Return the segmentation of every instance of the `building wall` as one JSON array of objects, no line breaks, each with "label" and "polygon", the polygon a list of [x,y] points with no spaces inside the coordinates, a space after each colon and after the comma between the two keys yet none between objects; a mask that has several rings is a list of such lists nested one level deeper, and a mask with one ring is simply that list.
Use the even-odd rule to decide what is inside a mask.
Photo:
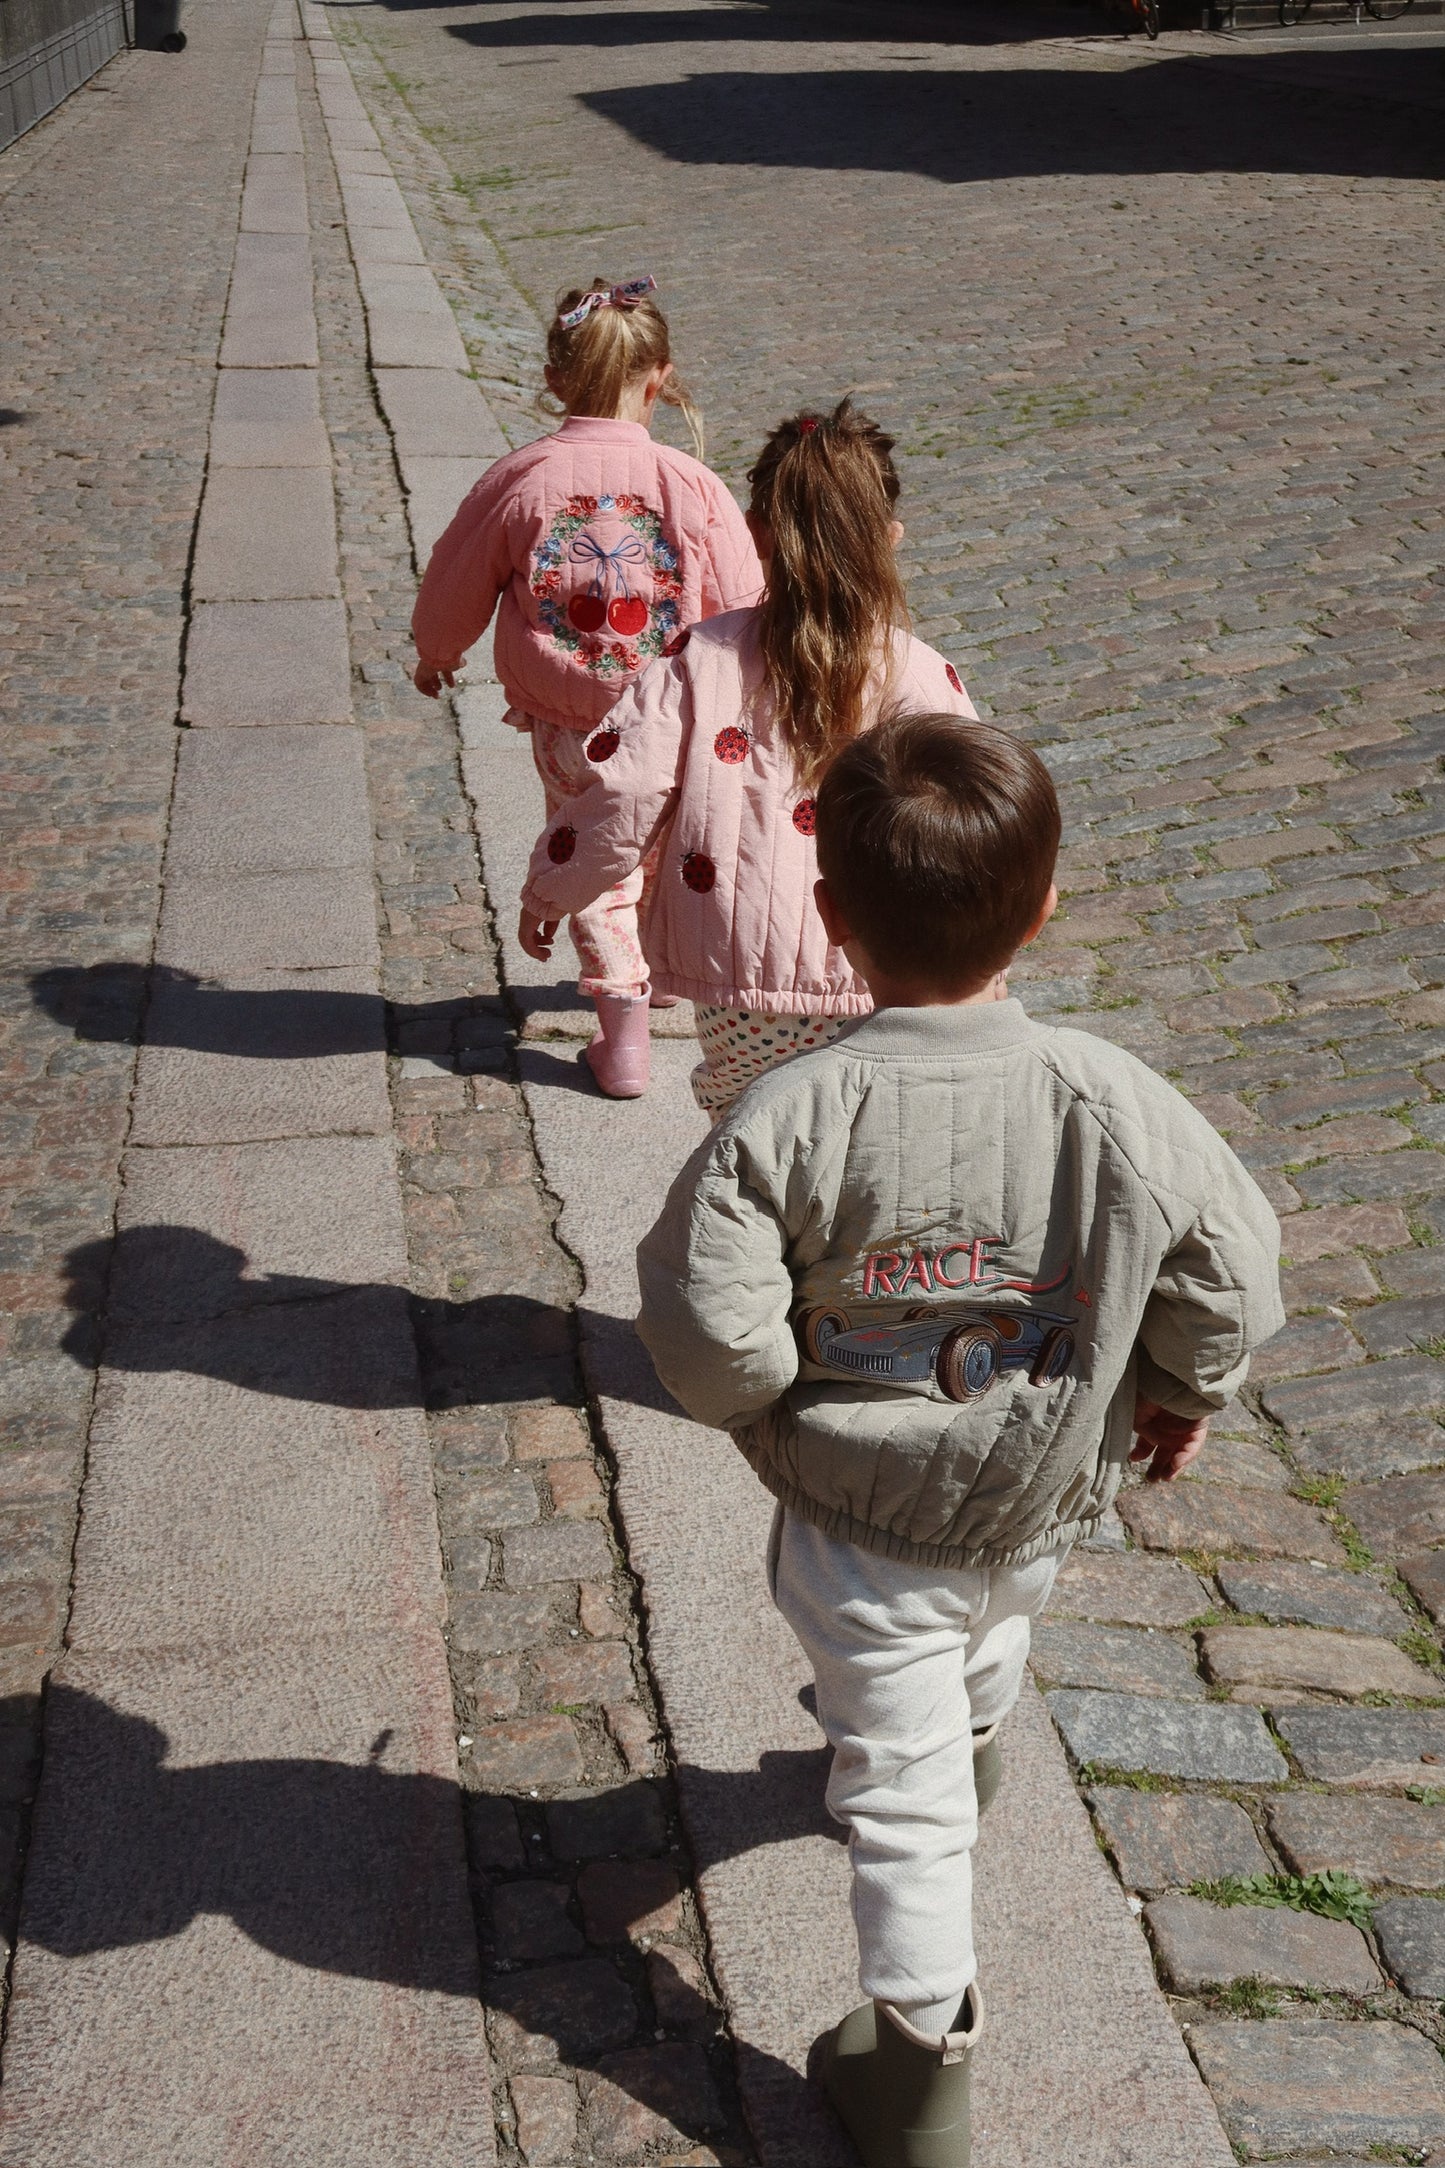
[{"label": "building wall", "polygon": [[129,42],[127,0],[0,0],[0,150],[58,105]]}]

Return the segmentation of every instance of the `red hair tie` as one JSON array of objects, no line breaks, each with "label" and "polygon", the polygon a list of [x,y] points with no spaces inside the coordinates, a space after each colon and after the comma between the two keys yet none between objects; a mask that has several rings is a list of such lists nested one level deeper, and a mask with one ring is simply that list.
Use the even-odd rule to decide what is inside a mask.
[{"label": "red hair tie", "polygon": [[798,425],[800,433],[806,435],[816,432],[818,424],[816,418],[809,416],[801,419]]}]

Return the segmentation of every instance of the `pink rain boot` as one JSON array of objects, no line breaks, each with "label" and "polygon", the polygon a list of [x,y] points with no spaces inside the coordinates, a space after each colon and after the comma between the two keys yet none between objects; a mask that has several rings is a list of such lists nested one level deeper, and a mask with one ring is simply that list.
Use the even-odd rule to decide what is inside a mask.
[{"label": "pink rain boot", "polygon": [[647,995],[629,996],[598,994],[595,998],[600,1029],[584,1053],[600,1090],[611,1098],[630,1099],[642,1096],[647,1088],[650,1070],[649,1002]]}]

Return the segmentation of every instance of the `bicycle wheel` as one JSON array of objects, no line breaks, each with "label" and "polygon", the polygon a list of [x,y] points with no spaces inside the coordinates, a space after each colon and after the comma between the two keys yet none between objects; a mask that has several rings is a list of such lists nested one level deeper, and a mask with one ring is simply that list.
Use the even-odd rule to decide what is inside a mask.
[{"label": "bicycle wheel", "polygon": [[1413,0],[1365,0],[1366,12],[1374,19],[1380,21],[1391,21],[1399,18],[1409,11],[1413,5]]},{"label": "bicycle wheel", "polygon": [[1159,0],[1140,0],[1140,17],[1147,36],[1152,40],[1157,40],[1160,26],[1159,9]]},{"label": "bicycle wheel", "polygon": [[1280,0],[1279,9],[1279,19],[1283,27],[1294,27],[1308,14],[1312,0]]}]

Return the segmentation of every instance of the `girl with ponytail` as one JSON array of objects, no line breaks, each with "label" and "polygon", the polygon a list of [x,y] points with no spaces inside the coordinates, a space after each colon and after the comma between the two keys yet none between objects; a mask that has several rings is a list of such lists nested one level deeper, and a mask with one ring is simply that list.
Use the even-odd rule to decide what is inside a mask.
[{"label": "girl with ponytail", "polygon": [[533,957],[546,958],[561,915],[578,910],[656,853],[657,870],[640,927],[655,989],[695,1003],[701,1056],[692,1084],[699,1106],[716,1119],[752,1078],[778,1061],[830,1038],[872,1001],[842,951],[830,945],[815,906],[815,790],[833,755],[887,712],[954,712],[975,713],[953,666],[912,636],[895,551],[902,534],[892,439],[846,399],[829,413],[803,412],[774,429],[752,470],[748,520],[766,582],[761,602],[683,630],[612,711],[585,747],[597,780],[584,797],[558,810],[537,842],[523,899],[521,943]]}]

